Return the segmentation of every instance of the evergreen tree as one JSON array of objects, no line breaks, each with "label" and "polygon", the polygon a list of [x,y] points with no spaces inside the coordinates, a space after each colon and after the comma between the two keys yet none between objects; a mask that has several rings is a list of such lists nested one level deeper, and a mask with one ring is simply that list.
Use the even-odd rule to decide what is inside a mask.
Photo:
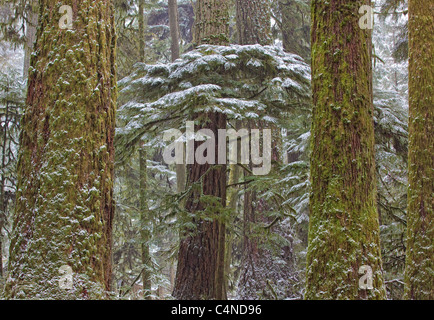
[{"label": "evergreen tree", "polygon": [[[223,291],[224,285],[224,259],[225,229],[222,221],[222,215],[226,202],[226,165],[198,164],[195,160],[193,165],[188,165],[187,169],[188,185],[192,187],[192,191],[185,205],[186,210],[193,215],[194,230],[185,231],[181,240],[178,257],[178,264],[173,295],[179,299],[222,299],[225,295]],[[226,0],[198,0],[195,9],[196,20],[194,31],[194,40],[196,45],[206,44],[221,45],[228,44],[229,25],[228,4]],[[200,129],[209,129],[218,137],[218,129],[226,129],[226,114],[211,111],[206,113],[197,113],[193,115],[195,121],[198,125],[196,131]],[[218,138],[216,138],[215,163],[217,163],[218,149]],[[197,149],[203,142],[194,141],[195,154]]]}]

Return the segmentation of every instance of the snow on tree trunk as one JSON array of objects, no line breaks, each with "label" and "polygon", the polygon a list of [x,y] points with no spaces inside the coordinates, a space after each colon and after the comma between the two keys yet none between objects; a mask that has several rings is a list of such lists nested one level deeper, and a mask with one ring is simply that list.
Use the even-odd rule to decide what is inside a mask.
[{"label": "snow on tree trunk", "polygon": [[[17,201],[10,252],[9,273],[6,285],[6,298],[57,299],[85,299],[106,297],[106,290],[111,290],[111,252],[112,222],[114,209],[113,190],[113,179],[116,87],[115,58],[116,41],[114,26],[114,14],[111,2],[98,0],[67,1],[41,0],[39,26],[29,74],[27,104],[22,123],[18,169]],[[65,13],[59,13],[60,5],[71,5],[73,14],[72,29],[61,29],[58,22]],[[72,284],[68,278],[68,267],[73,271]]]},{"label": "snow on tree trunk", "polygon": [[[205,219],[201,218],[199,213],[207,215],[220,215],[226,201],[226,165],[212,166],[208,164],[201,165],[196,162],[187,168],[188,180],[189,185],[200,185],[199,190],[194,188],[185,206],[187,211],[196,215],[193,222],[196,226],[194,230],[186,231],[182,236],[178,257],[178,265],[173,296],[179,299],[223,299],[226,295],[224,291],[224,257],[225,229],[223,223],[211,217]],[[229,25],[228,5],[226,0],[198,0],[196,4],[196,20],[194,34],[194,38],[197,45],[206,44],[224,45],[228,43]],[[200,129],[210,129],[217,138],[218,130],[226,128],[226,115],[218,112],[194,114],[195,119],[199,124]],[[201,142],[195,142],[194,150],[201,145]],[[216,157],[218,154],[218,138],[216,144]]]},{"label": "snow on tree trunk", "polygon": [[[332,0],[327,2],[320,0],[312,0],[312,53],[313,111],[309,243],[307,257],[307,275],[306,299],[383,299],[385,296],[379,235],[379,223],[376,202],[377,189],[375,175],[371,51],[371,31],[359,28],[359,7],[371,4],[364,0]],[[367,272],[372,269],[373,289],[364,289],[358,285],[363,274],[358,274],[360,270]]]},{"label": "snow on tree trunk", "polygon": [[432,13],[434,9],[433,1],[409,0],[409,52],[410,56],[409,67],[409,185],[408,195],[407,234],[406,268],[405,273],[405,299],[430,300],[434,299],[434,251],[433,242],[434,236],[433,201],[434,162],[433,158],[434,152],[434,144],[433,73],[433,29],[434,19]]}]

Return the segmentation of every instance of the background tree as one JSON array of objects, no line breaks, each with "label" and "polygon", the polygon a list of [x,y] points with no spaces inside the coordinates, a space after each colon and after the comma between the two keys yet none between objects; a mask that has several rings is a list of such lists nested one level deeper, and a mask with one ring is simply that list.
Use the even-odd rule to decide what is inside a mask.
[{"label": "background tree", "polygon": [[[182,236],[179,251],[177,272],[174,291],[173,295],[177,298],[184,299],[220,299],[224,297],[223,288],[225,228],[221,220],[226,200],[226,165],[219,165],[215,166],[208,164],[201,165],[196,162],[187,166],[188,185],[195,185],[193,192],[186,202],[186,211],[196,215],[193,219],[196,229]],[[229,31],[228,26],[228,2],[219,0],[198,0],[195,9],[196,18],[194,32],[194,41],[196,45],[207,44],[221,45],[227,44]],[[217,138],[219,129],[226,129],[226,115],[217,111],[193,115],[199,125],[197,129],[210,129]],[[205,212],[205,215],[213,215],[205,219],[200,217],[199,212]],[[218,149],[218,139],[216,139],[216,154],[215,163],[217,163]],[[195,152],[201,143],[195,142],[194,148]],[[206,203],[206,199],[214,203]],[[215,218],[220,217],[220,221]]]}]

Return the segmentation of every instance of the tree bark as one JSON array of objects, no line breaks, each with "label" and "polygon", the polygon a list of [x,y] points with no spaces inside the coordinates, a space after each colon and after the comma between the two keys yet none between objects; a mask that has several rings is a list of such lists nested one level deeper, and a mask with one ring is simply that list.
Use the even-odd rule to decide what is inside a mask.
[{"label": "tree bark", "polygon": [[[3,228],[7,218],[6,212],[7,208],[7,204],[5,196],[5,183],[6,181],[5,176],[5,172],[2,170],[0,182],[0,242],[0,281],[3,277]],[[7,129],[9,126],[9,103],[10,102],[6,101],[5,112],[5,118],[3,126],[4,133],[3,131],[2,151],[1,168],[5,168],[6,164],[6,157],[7,135]]]},{"label": "tree bark", "polygon": [[237,21],[238,43],[242,45],[254,44],[269,45],[272,43],[271,30],[271,20],[270,1],[266,0],[236,0],[236,15]]},{"label": "tree bark", "polygon": [[179,58],[180,54],[180,48],[179,44],[180,36],[179,25],[177,0],[168,0],[169,22],[170,31],[171,37],[171,52],[172,62]]},{"label": "tree bark", "polygon": [[144,10],[145,0],[139,0],[138,15],[138,21],[139,29],[138,27],[139,35],[139,56],[140,62],[145,62],[145,29],[144,14]]},{"label": "tree bark", "polygon": [[[35,49],[36,55],[32,56],[25,113],[22,122],[18,168],[17,198],[10,252],[9,269],[10,273],[5,290],[7,298],[58,299],[89,299],[106,297],[106,291],[111,289],[111,274],[112,222],[114,210],[113,190],[114,172],[114,151],[116,84],[115,62],[116,38],[114,27],[114,14],[111,2],[99,0],[66,1],[62,3],[73,8],[73,30],[60,30],[59,21],[62,16],[59,12],[60,4],[54,0],[40,0],[40,16]],[[64,290],[58,281],[63,278],[59,269],[64,266],[72,267],[73,285],[71,290]]]},{"label": "tree bark", "polygon": [[[303,44],[303,37],[300,37],[300,32],[296,32],[298,28],[303,28],[303,21],[301,9],[297,5],[294,0],[278,0],[279,8],[281,15],[281,21],[282,43],[283,47],[286,52],[293,53],[301,56],[307,61],[309,57],[309,50]],[[306,30],[306,36],[308,39],[308,33]]]},{"label": "tree bark", "polygon": [[[254,271],[266,265],[265,260],[269,258],[264,251],[259,249],[258,238],[253,232],[253,228],[256,223],[263,218],[265,211],[258,210],[257,205],[257,195],[256,191],[246,189],[244,195],[243,238],[240,281],[238,287],[238,295],[242,298],[258,298],[258,293],[264,288],[265,278],[267,276],[264,272],[260,273]],[[271,16],[270,2],[262,0],[236,0],[237,16],[237,26],[239,42],[240,45],[252,45],[256,44],[265,45],[272,45],[270,16]],[[249,129],[264,129],[265,127],[262,122],[248,121]],[[270,128],[276,133],[277,128],[273,126]],[[245,170],[244,174],[249,175]]]},{"label": "tree bark", "polygon": [[[219,216],[221,209],[225,206],[226,192],[226,166],[222,165],[213,168],[210,164],[201,165],[194,164],[187,166],[189,185],[202,181],[201,186],[195,187],[186,203],[186,210],[197,216],[192,220],[196,227],[192,230],[186,230],[181,236],[181,241],[179,250],[177,272],[175,282],[174,296],[179,299],[187,300],[194,299],[222,299],[223,291],[218,287],[223,287],[222,274],[218,272],[224,270],[219,265],[221,234],[225,232],[224,227],[217,219],[204,219],[198,215],[214,213]],[[205,115],[209,122],[201,126],[213,131],[216,137],[216,157],[218,148],[218,129],[225,128],[226,124],[226,117],[219,113],[209,113]],[[212,205],[204,203],[204,196],[212,196],[220,199],[218,204]],[[195,151],[201,143],[195,141]]]},{"label": "tree bark", "polygon": [[143,295],[145,300],[151,300],[151,275],[149,269],[151,257],[150,256],[149,242],[150,238],[150,233],[148,228],[150,221],[147,199],[147,153],[144,146],[141,146],[139,151],[140,173],[140,207],[141,213],[140,217],[141,221],[141,235],[142,267],[144,268],[142,273]]},{"label": "tree bark", "polygon": [[[213,216],[220,217],[226,202],[226,165],[213,165],[207,164],[201,165],[196,162],[187,166],[188,184],[192,185],[201,181],[199,190],[194,188],[186,203],[186,210],[195,215],[193,222],[196,226],[195,230],[186,230],[181,239],[178,257],[178,264],[173,295],[179,299],[223,299],[224,277],[224,239],[225,229],[224,224]],[[205,44],[224,45],[228,43],[229,25],[228,4],[226,0],[198,0],[195,9],[196,19],[194,31],[194,38],[197,45]],[[197,114],[193,116],[200,124],[198,129],[210,129],[216,137],[216,153],[215,163],[218,163],[218,129],[226,129],[226,115],[222,113],[211,112],[204,114]],[[218,203],[210,204],[205,202],[208,196],[218,199]],[[194,142],[195,152],[202,142]],[[207,220],[202,218],[203,213],[208,216]]]},{"label": "tree bark", "polygon": [[[312,0],[312,47],[313,111],[311,171],[311,185],[309,242],[307,260],[306,299],[385,299],[385,294],[379,236],[379,222],[376,204],[376,196],[377,192],[375,174],[371,50],[371,31],[360,29],[358,10],[363,5],[370,5],[370,1],[360,0],[334,0],[328,1]],[[366,290],[359,288],[359,271],[362,266],[371,267],[373,272],[373,290]]]},{"label": "tree bark", "polygon": [[434,261],[434,249],[433,245],[434,233],[434,196],[434,175],[433,166],[434,145],[433,74],[433,45],[434,19],[432,13],[434,9],[434,1],[409,0],[409,111],[410,115],[409,126],[409,178],[407,228],[407,242],[405,280],[405,299],[434,300],[434,277],[433,273]]},{"label": "tree bark", "polygon": [[26,39],[24,46],[24,57],[23,78],[27,78],[29,70],[30,64],[30,60],[36,38],[36,30],[38,22],[38,1],[34,0],[29,4],[27,12],[26,31],[25,35]]}]

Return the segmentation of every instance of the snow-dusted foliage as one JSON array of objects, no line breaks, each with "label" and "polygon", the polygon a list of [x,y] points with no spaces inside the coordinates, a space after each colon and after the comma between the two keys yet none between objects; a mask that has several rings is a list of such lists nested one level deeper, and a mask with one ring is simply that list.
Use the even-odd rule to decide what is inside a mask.
[{"label": "snow-dusted foliage", "polygon": [[193,51],[187,53],[173,63],[152,65],[138,64],[134,73],[120,81],[120,100],[123,104],[119,109],[120,126],[117,130],[118,150],[125,150],[125,147],[133,146],[146,132],[159,132],[163,122],[165,128],[180,128],[192,113],[202,111],[214,111],[226,113],[229,119],[252,119],[274,121],[274,117],[283,111],[299,108],[306,104],[310,96],[310,68],[299,56],[286,53],[279,47],[254,45],[244,46],[235,45],[225,46],[202,45]]}]

